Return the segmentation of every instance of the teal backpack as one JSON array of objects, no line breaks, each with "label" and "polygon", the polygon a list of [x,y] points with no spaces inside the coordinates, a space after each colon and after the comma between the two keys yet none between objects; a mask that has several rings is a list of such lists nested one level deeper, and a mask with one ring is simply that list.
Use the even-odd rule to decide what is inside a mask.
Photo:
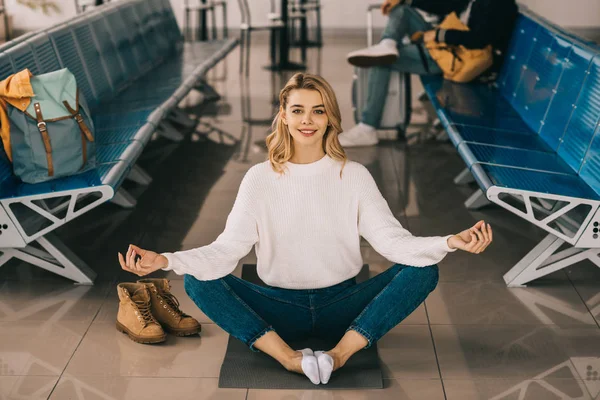
[{"label": "teal backpack", "polygon": [[94,138],[94,128],[90,112],[84,97],[80,95],[75,78],[67,68],[32,77],[31,84],[34,95],[28,108],[23,112],[9,104],[7,106],[7,113],[10,120],[10,135],[13,166],[14,173],[25,183],[38,183],[87,171],[96,167],[96,160]]}]

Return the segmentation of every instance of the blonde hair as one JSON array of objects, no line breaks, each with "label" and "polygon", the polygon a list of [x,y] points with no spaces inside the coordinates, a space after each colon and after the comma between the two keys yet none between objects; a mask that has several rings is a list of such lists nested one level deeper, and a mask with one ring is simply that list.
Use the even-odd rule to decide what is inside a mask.
[{"label": "blonde hair", "polygon": [[284,174],[284,165],[294,155],[293,139],[281,117],[281,113],[285,111],[291,91],[299,89],[317,90],[321,95],[328,120],[328,126],[323,138],[323,150],[331,159],[344,162],[340,171],[340,179],[347,160],[345,152],[338,139],[338,134],[342,132],[341,121],[341,115],[335,94],[329,83],[323,78],[317,75],[302,73],[297,73],[291,77],[279,94],[280,110],[275,117],[272,126],[273,132],[266,137],[269,160],[274,171],[280,174]]}]

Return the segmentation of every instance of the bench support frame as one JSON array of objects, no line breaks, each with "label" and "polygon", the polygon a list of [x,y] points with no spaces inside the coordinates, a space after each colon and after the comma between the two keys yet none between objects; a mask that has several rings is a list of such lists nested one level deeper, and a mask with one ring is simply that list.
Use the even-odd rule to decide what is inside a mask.
[{"label": "bench support frame", "polygon": [[[587,259],[600,267],[600,248],[576,247],[584,232],[589,231],[592,219],[599,209],[600,202],[596,201],[549,194],[524,191],[494,186],[490,186],[486,193],[488,199],[537,226],[547,231],[548,235],[509,271],[504,275],[504,279],[509,287],[520,287],[536,279],[574,264]],[[569,219],[567,213],[580,205],[588,205],[589,209],[582,222],[578,223]],[[524,201],[525,212],[503,200],[502,195],[510,195],[519,197]],[[572,245],[564,250],[558,250],[566,243]],[[552,203],[559,203],[563,205],[559,207],[552,207]],[[540,203],[531,202],[534,198]],[[534,208],[538,213],[538,218],[534,212]],[[540,211],[545,216],[540,218]]]},{"label": "bench support frame", "polygon": [[197,124],[197,121],[193,119],[186,113],[178,108],[172,109],[168,117],[169,122],[170,121],[180,125],[187,129],[194,129]]},{"label": "bench support frame", "polygon": [[508,287],[522,287],[534,280],[584,260],[589,259],[600,268],[600,249],[597,248],[589,249],[570,247],[557,252],[557,250],[566,242],[552,234],[548,234],[544,239],[512,268],[503,277]]},{"label": "bench support frame", "polygon": [[[56,192],[51,195],[45,194],[35,195],[19,198],[9,198],[1,201],[2,207],[18,231],[25,243],[29,243],[43,236],[92,209],[109,200],[113,195],[113,191],[112,187],[105,185],[91,187],[80,189]],[[51,222],[48,226],[32,234],[28,234],[11,208],[11,205],[16,203],[22,204],[27,207],[30,211]],[[79,209],[76,209],[77,203],[87,197],[95,194],[97,198]],[[64,199],[60,204],[56,205],[52,208],[46,207],[44,201],[55,199],[55,198]],[[66,209],[66,215],[60,219],[57,215]]]},{"label": "bench support frame", "polygon": [[166,138],[175,142],[180,142],[184,140],[184,135],[175,127],[171,123],[164,119],[159,125],[157,131],[160,135]]},{"label": "bench support frame", "polygon": [[470,210],[476,210],[480,209],[485,206],[490,204],[490,202],[487,198],[485,194],[481,189],[477,189],[464,203],[465,207]]},{"label": "bench support frame", "polygon": [[[63,243],[58,238],[52,231],[73,219],[109,200],[113,194],[113,188],[104,184],[99,186],[53,193],[51,197],[47,195],[35,195],[19,198],[6,199],[2,201],[2,214],[10,219],[10,222],[22,239],[21,245],[17,246],[0,248],[0,267],[14,257],[72,280],[80,284],[92,284],[96,276],[95,272]],[[34,233],[27,233],[10,206],[16,202],[26,207],[32,212],[46,219],[50,224]],[[91,195],[98,196],[78,209],[76,207],[78,202]],[[45,201],[58,198],[61,203],[53,205],[51,209]],[[56,216],[66,212],[63,218]],[[12,236],[17,237],[16,231]],[[32,245],[33,241],[37,246]]]},{"label": "bench support frame", "polygon": [[475,180],[469,168],[466,168],[458,174],[454,179],[454,183],[458,185],[465,185],[470,183],[475,182]]},{"label": "bench support frame", "polygon": [[152,181],[152,177],[143,169],[136,164],[131,168],[127,177],[130,180],[141,185],[148,186]]},{"label": "bench support frame", "polygon": [[58,238],[54,233],[49,233],[44,236],[39,238],[35,241],[42,249],[28,245],[22,249],[0,249],[3,254],[0,257],[0,266],[3,265],[13,257],[74,281],[78,284],[91,285],[96,277],[96,273],[82,260],[65,245]]},{"label": "bench support frame", "polygon": [[115,204],[123,208],[128,209],[134,208],[137,204],[137,200],[127,191],[121,187],[115,194],[113,198],[111,199],[111,203]]},{"label": "bench support frame", "polygon": [[[588,226],[600,205],[600,201],[569,197],[545,193],[540,193],[495,186],[490,186],[485,194],[491,202],[495,203],[570,244],[575,245]],[[581,205],[585,205],[589,206],[589,211],[581,223],[573,222],[569,224],[568,212]],[[524,211],[505,201],[501,195],[510,195],[522,200],[524,203],[525,211]],[[548,209],[532,202],[532,198],[543,204],[550,202],[560,202],[565,205],[557,209]],[[545,213],[544,219],[537,219],[533,209],[538,212]],[[556,225],[560,226],[560,230],[556,229]]]}]

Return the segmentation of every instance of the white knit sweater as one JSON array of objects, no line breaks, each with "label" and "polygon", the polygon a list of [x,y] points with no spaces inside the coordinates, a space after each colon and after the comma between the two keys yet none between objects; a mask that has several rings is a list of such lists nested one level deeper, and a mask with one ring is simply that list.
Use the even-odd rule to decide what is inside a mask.
[{"label": "white knit sweater", "polygon": [[268,285],[291,289],[315,289],[331,286],[357,275],[363,264],[360,248],[360,236],[364,237],[378,253],[393,263],[421,267],[439,263],[450,250],[447,243],[448,237],[416,237],[402,227],[391,211],[368,170],[359,163],[348,161],[340,178],[341,163],[326,155],[318,161],[308,164],[285,163],[288,169],[282,177],[272,170],[269,160],[254,166],[244,176],[233,207],[227,219],[225,230],[212,244],[190,250],[163,254],[168,260],[168,266],[163,270],[172,270],[179,275],[189,274],[200,280],[214,280],[225,276],[235,269],[239,261],[255,246],[258,276]]}]

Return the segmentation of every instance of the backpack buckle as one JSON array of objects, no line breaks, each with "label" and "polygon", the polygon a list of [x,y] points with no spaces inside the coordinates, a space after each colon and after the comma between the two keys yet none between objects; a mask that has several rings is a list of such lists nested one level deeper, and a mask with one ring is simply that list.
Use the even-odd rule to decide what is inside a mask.
[{"label": "backpack buckle", "polygon": [[39,122],[38,122],[37,126],[41,133],[42,132],[46,132],[47,130],[46,122],[42,121],[41,121]]},{"label": "backpack buckle", "polygon": [[77,123],[80,123],[84,122],[83,117],[79,113],[74,116],[74,117]]}]

